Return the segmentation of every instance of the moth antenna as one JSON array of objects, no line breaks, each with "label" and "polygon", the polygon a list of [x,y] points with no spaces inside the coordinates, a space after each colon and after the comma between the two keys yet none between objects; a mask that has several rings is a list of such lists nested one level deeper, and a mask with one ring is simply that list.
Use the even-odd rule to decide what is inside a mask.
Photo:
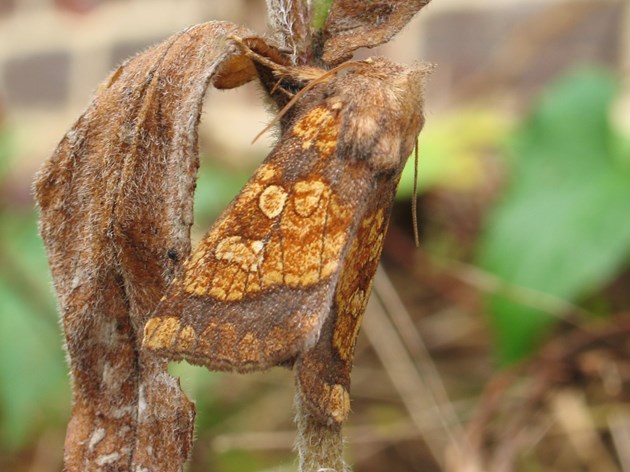
[{"label": "moth antenna", "polygon": [[280,86],[280,84],[282,80],[282,78],[281,78],[276,81],[276,82],[269,93],[271,96]]},{"label": "moth antenna", "polygon": [[235,42],[244,52],[246,56],[254,59],[258,62],[264,65],[270,69],[275,72],[279,71],[282,74],[289,75],[290,68],[277,63],[257,53],[250,48],[244,41],[241,37],[234,35],[229,35],[228,39]]},{"label": "moth antenna", "polygon": [[285,94],[289,97],[293,97],[295,95],[281,86],[280,84],[282,81],[282,76],[274,85],[269,93],[272,96],[275,91],[279,90]]},{"label": "moth antenna", "polygon": [[418,187],[417,183],[418,179],[418,165],[419,161],[418,144],[418,138],[416,137],[414,149],[414,171],[412,203],[412,217],[414,236],[414,242],[416,247],[419,249],[420,245],[418,224],[417,207],[417,203]]},{"label": "moth antenna", "polygon": [[253,140],[252,144],[254,143],[283,117],[295,104],[303,95],[316,85],[324,81],[337,73],[343,69],[371,63],[369,59],[367,60],[346,62],[322,74],[308,83],[307,85],[298,92],[292,98],[274,118]]}]

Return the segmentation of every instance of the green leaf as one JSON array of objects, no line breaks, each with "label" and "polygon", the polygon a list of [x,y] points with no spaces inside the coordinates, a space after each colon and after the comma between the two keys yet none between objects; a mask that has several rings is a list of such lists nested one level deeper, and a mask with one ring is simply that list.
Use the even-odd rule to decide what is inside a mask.
[{"label": "green leaf", "polygon": [[[522,286],[572,301],[598,289],[614,276],[628,261],[630,253],[630,219],[628,215],[630,196],[630,168],[618,153],[622,148],[610,125],[608,115],[616,90],[616,83],[610,75],[599,71],[580,71],[559,81],[543,96],[539,105],[515,136],[513,147],[516,158],[512,174],[512,182],[503,200],[491,213],[481,245],[479,264],[512,285]],[[510,363],[530,353],[555,320],[551,316],[498,294],[490,299],[490,321],[495,333],[496,349],[501,362]]]},{"label": "green leaf", "polygon": [[189,398],[195,401],[196,407],[196,431],[200,432],[205,431],[225,419],[226,412],[225,406],[218,401],[216,393],[217,389],[217,385],[220,381],[221,373],[208,371],[205,367],[191,365],[185,362],[169,362],[169,373],[179,379],[181,387]]},{"label": "green leaf", "polygon": [[[429,118],[419,138],[419,154],[418,187],[420,191],[436,187],[463,190],[474,188],[484,180],[484,169],[481,158],[490,149],[496,149],[504,142],[508,129],[507,121],[493,112],[480,109],[470,109],[452,116],[434,120]],[[414,158],[412,153],[403,171],[397,194],[398,199],[409,199],[412,195]]]},{"label": "green leaf", "polygon": [[4,178],[9,170],[12,163],[12,155],[11,151],[12,145],[12,135],[9,130],[5,127],[0,127],[0,180]]},{"label": "green leaf", "polygon": [[237,172],[215,164],[209,160],[205,160],[200,168],[195,195],[194,209],[196,226],[203,231],[209,227],[212,222],[221,212],[239,191],[249,178],[251,172]]},{"label": "green leaf", "polygon": [[318,32],[322,30],[325,24],[329,14],[332,3],[332,0],[313,0],[312,7],[312,15],[311,26],[314,32]]},{"label": "green leaf", "polygon": [[0,270],[0,442],[10,448],[19,447],[37,427],[54,420],[59,420],[67,415],[67,408],[59,411],[59,405],[70,406],[67,371],[62,350],[62,336],[57,322],[56,311],[43,249],[38,237],[34,217],[2,214],[0,218],[0,252],[3,262]]}]

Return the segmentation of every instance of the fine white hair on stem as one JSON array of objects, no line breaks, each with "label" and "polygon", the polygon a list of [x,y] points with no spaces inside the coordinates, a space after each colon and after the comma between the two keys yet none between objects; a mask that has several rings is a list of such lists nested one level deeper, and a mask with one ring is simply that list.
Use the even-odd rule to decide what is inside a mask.
[{"label": "fine white hair on stem", "polygon": [[292,63],[296,65],[301,43],[305,40],[305,31],[303,31],[306,24],[305,12],[309,9],[307,0],[266,0],[270,26],[280,47],[290,51]]}]

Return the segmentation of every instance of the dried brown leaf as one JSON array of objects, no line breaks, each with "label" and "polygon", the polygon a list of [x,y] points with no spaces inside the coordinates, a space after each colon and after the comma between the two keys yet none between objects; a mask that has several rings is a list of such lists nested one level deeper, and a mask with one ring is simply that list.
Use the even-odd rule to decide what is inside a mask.
[{"label": "dried brown leaf", "polygon": [[353,51],[361,47],[375,47],[388,41],[405,26],[418,11],[428,4],[431,0],[377,0],[373,1],[357,0],[334,0],[324,30],[323,60],[326,64],[333,65],[349,59]]},{"label": "dried brown leaf", "polygon": [[193,195],[198,164],[197,129],[203,97],[210,80],[220,88],[235,87],[255,77],[254,67],[227,38],[234,33],[242,37],[251,33],[226,22],[211,22],[188,29],[123,64],[100,86],[93,101],[60,143],[52,157],[44,165],[35,182],[36,197],[41,210],[41,234],[44,239],[63,318],[63,324],[72,375],[73,408],[65,443],[65,469],[69,471],[108,470],[182,470],[192,443],[194,406],[181,391],[177,380],[166,373],[167,361],[148,356],[140,351],[142,327],[190,249],[189,229],[192,223]]}]

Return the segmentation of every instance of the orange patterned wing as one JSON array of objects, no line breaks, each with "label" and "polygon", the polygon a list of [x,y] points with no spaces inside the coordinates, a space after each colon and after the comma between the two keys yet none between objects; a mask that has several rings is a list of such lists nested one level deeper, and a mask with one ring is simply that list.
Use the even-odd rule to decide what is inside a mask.
[{"label": "orange patterned wing", "polygon": [[398,180],[398,175],[380,182],[369,203],[356,231],[356,236],[351,243],[337,285],[330,316],[326,321],[317,344],[311,349],[299,357],[296,366],[297,379],[303,399],[311,412],[315,413],[325,424],[342,424],[347,417],[350,407],[349,399],[350,379],[355,344],[370,293],[374,275],[378,265]]},{"label": "orange patterned wing", "polygon": [[323,103],[301,115],[186,261],[181,275],[174,279],[157,309],[145,326],[143,348],[219,370],[251,371],[293,361],[297,354],[313,346],[330,309],[341,264],[355,228],[355,215],[361,214],[371,188],[368,184],[357,188],[352,182],[367,179],[367,168],[337,157],[336,150],[340,119],[339,105]]}]

